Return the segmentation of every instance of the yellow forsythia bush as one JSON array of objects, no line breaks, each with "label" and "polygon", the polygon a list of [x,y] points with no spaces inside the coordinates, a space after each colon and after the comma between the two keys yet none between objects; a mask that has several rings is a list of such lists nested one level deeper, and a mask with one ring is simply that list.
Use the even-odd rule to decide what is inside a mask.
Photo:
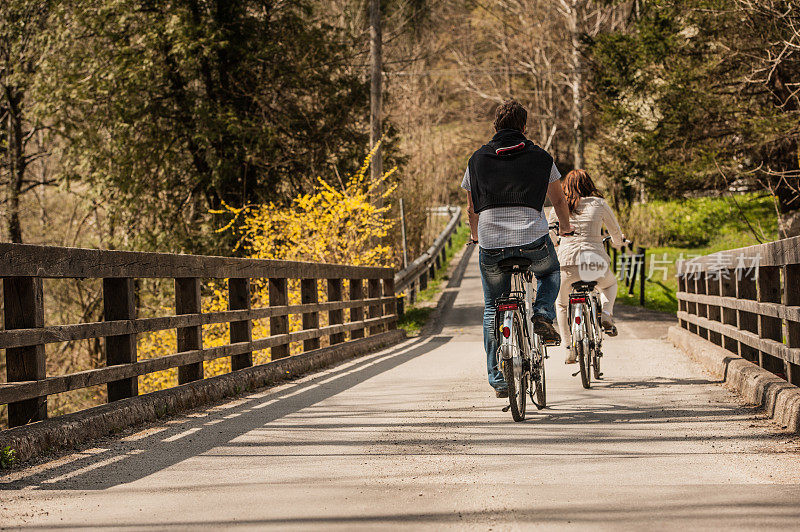
[{"label": "yellow forsythia bush", "polygon": [[[355,265],[392,266],[393,248],[384,242],[395,222],[391,217],[389,199],[397,186],[387,186],[388,178],[396,172],[396,167],[375,179],[371,179],[368,170],[377,145],[368,155],[360,169],[337,188],[320,179],[313,191],[295,198],[287,208],[271,204],[236,208],[223,204],[225,209],[212,211],[212,214],[232,216],[230,222],[217,232],[236,230],[240,235],[236,248],[241,247],[249,258],[305,261]],[[173,329],[141,336],[139,343],[139,358],[144,359],[176,352],[176,334]],[[227,280],[215,280],[203,285],[202,312],[227,311]],[[140,377],[140,394],[177,385],[177,368]],[[203,326],[203,348],[225,345],[230,341],[228,323]],[[266,279],[252,279],[252,307],[268,306],[268,283]],[[205,377],[230,372],[230,360],[226,357],[204,363]],[[269,336],[269,319],[253,321],[253,339]],[[299,280],[289,280],[289,304],[300,304]],[[301,316],[291,315],[289,321],[290,331],[301,330]],[[268,352],[254,353],[254,363],[263,363],[269,360]],[[319,302],[327,300],[326,286],[322,281],[318,288]],[[327,326],[327,313],[320,313],[320,326]],[[292,353],[299,352],[300,345],[292,345]],[[175,310],[164,307],[165,312]]]}]

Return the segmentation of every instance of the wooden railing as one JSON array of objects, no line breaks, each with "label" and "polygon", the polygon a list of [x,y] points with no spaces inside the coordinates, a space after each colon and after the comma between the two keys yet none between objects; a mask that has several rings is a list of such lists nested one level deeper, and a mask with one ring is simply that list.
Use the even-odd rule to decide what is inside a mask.
[{"label": "wooden railing", "polygon": [[800,236],[761,245],[721,252],[679,263],[678,268],[679,291],[677,295],[679,302],[678,318],[680,326],[784,378],[795,385],[800,384]]},{"label": "wooden railing", "polygon": [[401,314],[404,303],[413,304],[418,292],[427,288],[428,280],[434,277],[436,272],[443,266],[446,256],[446,248],[452,246],[452,237],[460,225],[462,211],[461,207],[449,207],[451,217],[448,223],[429,248],[405,268],[397,273],[394,278],[395,288],[398,293],[405,292],[405,296],[399,300]]},{"label": "wooden railing", "polygon": [[[639,246],[634,247],[634,243],[629,241],[625,242],[620,250],[615,249],[608,240],[605,244],[606,250],[612,260],[612,268],[614,272],[625,284],[626,289],[629,296],[633,296],[638,280],[639,294],[639,305],[644,306],[645,302],[647,255],[647,248]],[[603,235],[607,234],[604,230]]]},{"label": "wooden railing", "polygon": [[[0,275],[3,279],[3,309],[5,330],[0,331],[0,348],[6,349],[7,383],[0,384],[0,404],[8,404],[9,426],[18,426],[47,418],[47,395],[106,384],[109,402],[138,395],[138,376],[178,367],[177,385],[204,378],[203,362],[229,356],[233,372],[253,365],[253,352],[269,348],[272,360],[290,355],[290,343],[303,341],[303,351],[318,349],[323,336],[333,345],[396,328],[396,302],[393,269],[282,261],[50,247],[0,243]],[[43,278],[102,279],[103,322],[45,326]],[[45,344],[103,338],[106,366],[64,375],[46,376]],[[175,316],[137,318],[136,279],[174,279]],[[137,360],[137,334],[173,329],[177,331],[177,352],[145,360]],[[201,312],[201,279],[227,280],[228,311]],[[212,347],[203,347],[203,325],[230,323],[228,344]],[[268,285],[268,300],[262,308],[252,308],[251,282],[257,278]],[[252,320],[270,319],[269,336],[252,339]],[[290,279],[299,280],[300,304],[290,304]],[[302,330],[290,331],[289,315],[302,315]],[[327,302],[319,302],[320,280],[326,282]],[[320,326],[320,312],[327,312],[327,325]]]}]

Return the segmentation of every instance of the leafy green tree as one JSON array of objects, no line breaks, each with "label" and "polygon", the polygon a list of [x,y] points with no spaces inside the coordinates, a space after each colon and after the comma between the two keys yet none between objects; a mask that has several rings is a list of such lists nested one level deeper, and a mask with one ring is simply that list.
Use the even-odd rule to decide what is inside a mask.
[{"label": "leafy green tree", "polygon": [[625,203],[646,197],[669,198],[697,191],[728,188],[734,181],[758,183],[775,193],[782,214],[800,208],[800,198],[797,194],[798,105],[796,81],[800,78],[800,64],[796,42],[800,14],[796,1],[653,0],[642,3],[638,18],[625,30],[602,34],[591,42],[597,126],[596,139],[600,167],[612,178],[617,198]]},{"label": "leafy green tree", "polygon": [[218,252],[226,246],[211,229],[215,221],[206,213],[224,204],[237,205],[285,199],[308,187],[315,177],[334,166],[351,171],[366,143],[364,120],[367,101],[364,80],[345,62],[350,45],[343,34],[315,17],[309,1],[250,0],[235,2],[223,0],[70,0],[61,3],[53,16],[49,46],[37,87],[41,114],[52,119],[63,142],[63,156],[71,178],[87,183],[110,204],[125,230],[141,236],[136,246]]},{"label": "leafy green tree", "polygon": [[31,78],[35,75],[40,57],[42,35],[51,2],[44,0],[6,0],[0,6],[0,124],[0,182],[5,190],[4,204],[6,213],[5,227],[10,241],[18,243],[23,242],[23,231],[20,215],[20,202],[24,194],[45,183],[31,178],[29,169],[32,162],[46,155],[30,149],[29,144],[34,135],[42,129],[42,124],[36,121],[31,112],[30,90]]}]

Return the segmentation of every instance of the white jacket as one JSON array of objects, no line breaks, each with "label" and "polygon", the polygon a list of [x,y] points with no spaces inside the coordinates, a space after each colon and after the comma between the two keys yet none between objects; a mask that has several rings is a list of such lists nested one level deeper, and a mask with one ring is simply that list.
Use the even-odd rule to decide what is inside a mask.
[{"label": "white jacket", "polygon": [[[581,253],[590,251],[596,253],[611,263],[611,259],[606,252],[602,240],[601,230],[603,225],[607,228],[613,245],[618,248],[622,246],[623,238],[621,229],[614,213],[609,205],[604,199],[596,197],[585,197],[580,199],[577,209],[570,216],[570,224],[577,235],[560,237],[560,244],[557,248],[557,254],[561,266],[575,266],[580,264],[580,258]],[[549,215],[550,224],[558,220],[554,208]]]}]

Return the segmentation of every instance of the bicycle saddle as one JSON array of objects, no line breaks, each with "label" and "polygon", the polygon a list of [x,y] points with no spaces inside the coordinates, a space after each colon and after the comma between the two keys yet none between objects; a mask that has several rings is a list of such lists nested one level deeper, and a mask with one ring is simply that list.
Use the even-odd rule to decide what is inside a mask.
[{"label": "bicycle saddle", "polygon": [[524,257],[508,257],[498,262],[498,266],[501,271],[513,273],[527,271],[533,261]]},{"label": "bicycle saddle", "polygon": [[573,289],[577,291],[582,291],[589,292],[593,290],[598,283],[595,281],[579,281],[572,283]]}]

